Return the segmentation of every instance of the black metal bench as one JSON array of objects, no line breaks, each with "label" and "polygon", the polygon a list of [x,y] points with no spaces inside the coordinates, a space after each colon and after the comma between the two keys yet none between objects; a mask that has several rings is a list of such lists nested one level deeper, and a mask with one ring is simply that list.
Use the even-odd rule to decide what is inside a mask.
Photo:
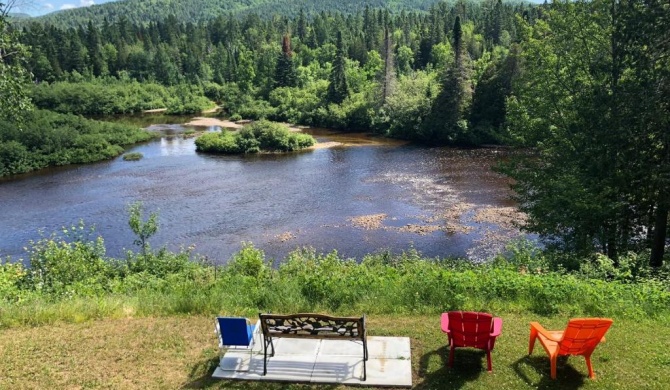
[{"label": "black metal bench", "polygon": [[259,313],[259,317],[264,340],[264,376],[267,372],[268,346],[273,347],[270,357],[274,356],[275,350],[273,342],[273,338],[299,338],[322,339],[353,340],[362,340],[363,348],[363,381],[366,381],[366,363],[368,356],[365,322],[365,316],[359,317],[337,317],[319,314],[307,313],[302,313],[286,315],[268,314]]}]

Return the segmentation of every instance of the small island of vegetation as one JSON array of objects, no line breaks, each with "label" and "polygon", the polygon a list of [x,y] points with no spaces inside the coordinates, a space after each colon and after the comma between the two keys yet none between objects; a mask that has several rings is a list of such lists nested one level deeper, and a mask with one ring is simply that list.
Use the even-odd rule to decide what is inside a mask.
[{"label": "small island of vegetation", "polygon": [[287,126],[277,123],[264,120],[249,124],[237,132],[231,132],[223,131],[219,133],[207,133],[198,138],[195,142],[197,151],[202,152],[228,154],[238,154],[288,152],[300,150],[314,145],[316,141],[311,135],[291,132]]},{"label": "small island of vegetation", "polygon": [[143,154],[139,152],[131,152],[123,155],[123,160],[126,161],[138,161],[142,159],[143,158]]}]

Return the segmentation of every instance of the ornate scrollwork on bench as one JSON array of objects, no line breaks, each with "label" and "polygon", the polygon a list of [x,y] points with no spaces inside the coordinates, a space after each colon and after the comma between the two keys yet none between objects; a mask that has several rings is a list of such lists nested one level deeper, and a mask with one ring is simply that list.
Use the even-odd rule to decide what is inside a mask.
[{"label": "ornate scrollwork on bench", "polygon": [[359,317],[337,317],[319,314],[306,313],[287,315],[259,314],[264,340],[264,376],[267,372],[268,346],[273,347],[270,356],[274,356],[274,349],[273,338],[297,338],[330,339],[359,340],[363,343],[363,381],[366,381],[366,363],[368,356],[365,323],[365,316]]}]

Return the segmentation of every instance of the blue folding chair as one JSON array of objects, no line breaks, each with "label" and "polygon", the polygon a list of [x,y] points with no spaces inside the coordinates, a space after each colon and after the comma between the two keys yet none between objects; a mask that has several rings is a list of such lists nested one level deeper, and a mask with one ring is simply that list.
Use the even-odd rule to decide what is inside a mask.
[{"label": "blue folding chair", "polygon": [[216,326],[216,330],[219,337],[219,345],[220,357],[222,351],[225,349],[235,348],[248,349],[251,354],[254,343],[254,335],[256,324],[251,324],[250,319],[233,317],[217,317]]}]

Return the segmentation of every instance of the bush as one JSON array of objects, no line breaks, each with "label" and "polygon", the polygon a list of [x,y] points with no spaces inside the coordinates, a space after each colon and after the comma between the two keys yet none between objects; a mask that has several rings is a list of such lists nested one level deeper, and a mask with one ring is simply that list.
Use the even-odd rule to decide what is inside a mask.
[{"label": "bush", "polygon": [[29,254],[30,268],[26,278],[26,284],[28,288],[53,297],[89,296],[100,295],[108,290],[108,283],[114,273],[111,263],[105,257],[105,247],[102,237],[88,238],[94,233],[92,228],[89,232],[81,221],[78,226],[74,226],[68,229],[64,228],[62,234],[55,234],[50,237],[41,239],[36,242],[30,242]]},{"label": "bush", "polygon": [[14,302],[19,301],[22,296],[24,295],[21,284],[27,275],[27,271],[22,263],[11,263],[8,259],[4,260],[0,259],[0,300],[3,300],[7,302]]},{"label": "bush", "polygon": [[143,158],[143,154],[139,152],[132,152],[123,155],[123,160],[126,161],[138,161],[142,159]]},{"label": "bush", "polygon": [[224,131],[220,133],[208,133],[196,139],[196,151],[228,154],[270,152],[288,152],[302,149],[314,145],[315,141],[313,137],[307,134],[293,133],[285,126],[280,124],[267,121],[258,121],[246,126],[237,133],[231,133]]},{"label": "bush", "polygon": [[228,131],[223,130],[219,133],[206,133],[202,135],[195,140],[196,150],[202,152],[229,154],[237,154],[242,152],[236,142],[236,138]]}]

